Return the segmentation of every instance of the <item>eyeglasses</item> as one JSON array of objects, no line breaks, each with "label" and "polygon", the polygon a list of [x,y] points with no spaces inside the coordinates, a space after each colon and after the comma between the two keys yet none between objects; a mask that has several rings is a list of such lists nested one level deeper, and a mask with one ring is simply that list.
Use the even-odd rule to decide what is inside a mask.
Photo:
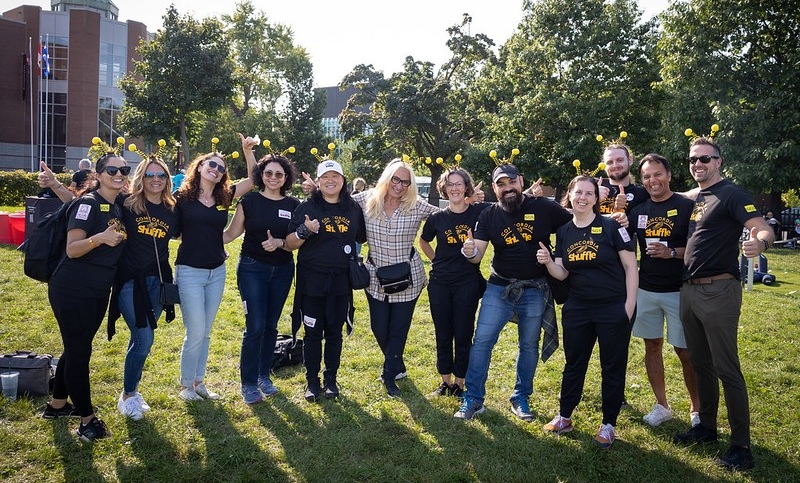
[{"label": "eyeglasses", "polygon": [[717,156],[703,155],[704,156],[695,157],[697,156],[692,156],[687,159],[689,164],[692,165],[699,161],[704,164],[708,164],[712,159],[718,159],[721,157]]},{"label": "eyeglasses", "polygon": [[281,172],[274,172],[270,170],[267,170],[263,172],[263,176],[267,178],[270,178],[283,179],[285,173]]},{"label": "eyeglasses", "polygon": [[160,179],[165,179],[167,178],[167,174],[163,172],[157,172],[159,173],[153,172],[145,172],[143,177],[150,179],[156,177]]},{"label": "eyeglasses", "polygon": [[217,169],[219,173],[224,174],[226,171],[226,166],[217,162],[213,160],[208,160],[208,165],[213,169]]},{"label": "eyeglasses", "polygon": [[403,180],[396,176],[392,176],[391,179],[392,184],[396,185],[400,184],[404,187],[408,187],[412,184],[410,180]]},{"label": "eyeglasses", "polygon": [[111,166],[105,166],[101,172],[106,172],[111,176],[115,176],[118,172],[125,176],[129,175],[131,170],[131,166],[123,166],[119,167]]},{"label": "eyeglasses", "polygon": [[466,185],[462,182],[454,182],[456,183],[447,182],[445,185],[446,188],[462,188]]}]

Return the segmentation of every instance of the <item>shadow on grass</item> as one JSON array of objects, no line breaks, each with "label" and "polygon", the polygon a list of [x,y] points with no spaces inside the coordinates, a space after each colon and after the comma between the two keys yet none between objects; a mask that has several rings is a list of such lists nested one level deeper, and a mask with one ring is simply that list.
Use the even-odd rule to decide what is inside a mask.
[{"label": "shadow on grass", "polygon": [[94,445],[116,444],[112,434],[111,438],[96,441],[92,443],[82,443],[75,434],[81,421],[76,418],[59,418],[48,422],[51,426],[53,433],[53,442],[61,458],[61,466],[64,470],[63,476],[65,482],[98,482],[106,480],[98,472],[94,464]]}]

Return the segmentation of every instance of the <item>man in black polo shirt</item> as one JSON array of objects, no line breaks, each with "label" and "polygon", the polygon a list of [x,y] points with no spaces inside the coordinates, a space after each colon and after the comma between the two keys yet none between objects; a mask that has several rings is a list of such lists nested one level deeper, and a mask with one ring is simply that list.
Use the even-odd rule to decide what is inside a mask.
[{"label": "man in black polo shirt", "polygon": [[684,258],[686,269],[686,280],[680,291],[681,316],[691,360],[696,374],[699,397],[700,423],[688,431],[675,436],[676,442],[687,444],[713,442],[717,440],[717,421],[719,401],[719,380],[723,386],[731,433],[729,450],[716,460],[718,464],[730,470],[746,470],[754,467],[750,444],[750,419],[747,389],[740,367],[737,344],[738,328],[742,299],[739,266],[739,238],[744,225],[751,236],[742,243],[742,253],[749,258],[758,257],[774,240],[774,233],[755,207],[751,196],[728,180],[721,177],[722,158],[719,145],[711,138],[701,137],[694,140],[690,146],[689,171],[700,187],[690,221],[689,234]]}]

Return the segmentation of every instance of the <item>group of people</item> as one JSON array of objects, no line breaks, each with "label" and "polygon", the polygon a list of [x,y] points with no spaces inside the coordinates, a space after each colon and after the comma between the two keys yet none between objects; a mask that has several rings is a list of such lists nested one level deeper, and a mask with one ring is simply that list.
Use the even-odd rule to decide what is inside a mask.
[{"label": "group of people", "polygon": [[[630,334],[645,339],[645,364],[656,402],[644,421],[654,427],[674,417],[666,396],[662,355],[664,319],[667,323],[667,340],[679,356],[690,401],[691,429],[674,437],[680,443],[717,441],[718,380],[722,380],[731,428],[731,448],[718,462],[731,469],[751,469],[748,398],[738,359],[736,340],[741,303],[738,262],[739,234],[744,225],[752,235],[741,244],[745,257],[757,256],[774,242],[774,232],[755,209],[751,197],[721,176],[722,154],[714,138],[698,137],[690,146],[689,169],[700,188],[684,195],[670,191],[671,163],[654,153],[638,162],[642,187],[632,183],[633,156],[626,145],[612,143],[603,152],[607,181],[582,173],[571,181],[561,204],[542,197],[538,181],[526,192],[522,175],[514,164],[499,164],[490,176],[497,203],[483,203],[484,193],[463,168],[451,166],[436,183],[448,206],[441,210],[417,197],[413,167],[399,157],[388,163],[373,189],[360,186],[351,194],[341,165],[329,156],[321,160],[314,179],[304,173],[303,190],[311,195],[303,202],[288,194],[299,173],[291,160],[275,152],[255,161],[254,140],[240,135],[250,176],[231,186],[224,155],[215,151],[198,157],[187,167],[186,179],[173,198],[168,167],[154,155],[140,163],[127,189],[129,168],[123,157],[111,152],[96,161],[95,184],[70,208],[67,259],[50,281],[49,294],[64,342],[53,395],[43,417],[80,416],[79,437],[89,441],[107,435],[105,425],[93,414],[87,373],[92,343],[114,287],[110,317],[122,314],[131,332],[118,410],[136,420],[150,408],[137,390],[161,312],[174,318],[174,309],[159,302],[159,286],[172,281],[168,240],[181,237],[175,268],[186,335],[181,352],[180,397],[188,401],[220,397],[204,385],[211,331],[225,286],[225,244],[245,233],[236,273],[245,321],[240,360],[241,392],[244,403],[255,404],[279,391],[269,378],[279,319],[294,279],[295,289],[291,314],[293,334],[304,328],[305,400],[338,397],[343,330],[351,331],[354,307],[348,267],[366,241],[369,284],[366,291],[371,329],[384,357],[380,378],[390,398],[403,395],[396,381],[406,377],[404,350],[419,294],[427,287],[436,336],[436,369],[442,380],[431,396],[455,396],[463,399],[455,418],[470,419],[484,411],[485,388],[493,348],[508,320],[517,322],[519,349],[510,409],[521,420],[534,420],[529,404],[538,358],[549,359],[559,343],[552,283],[563,280],[570,288],[561,312],[565,358],[558,413],[543,429],[560,435],[573,429],[572,415],[582,396],[587,368],[596,341],[600,347],[603,422],[594,441],[605,449],[614,443],[617,418],[623,403]],[[44,166],[39,182],[66,201],[73,196]],[[478,268],[490,242],[494,250],[488,281]],[[87,275],[93,290],[68,283],[75,270]],[[421,251],[431,261],[430,282],[414,244],[418,234]],[[240,196],[230,224],[227,209]],[[635,244],[642,254],[638,270]]]}]

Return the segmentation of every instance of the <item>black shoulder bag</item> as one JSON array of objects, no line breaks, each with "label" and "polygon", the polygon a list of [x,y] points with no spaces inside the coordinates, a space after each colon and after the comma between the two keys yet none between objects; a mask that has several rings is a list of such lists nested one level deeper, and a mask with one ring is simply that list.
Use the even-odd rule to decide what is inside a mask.
[{"label": "black shoulder bag", "polygon": [[[177,284],[173,283],[164,282],[163,276],[160,263],[155,235],[152,235],[156,260],[160,281],[159,302],[162,306],[175,305],[180,304],[180,298]],[[148,212],[148,217],[152,228],[154,225],[153,221]]]}]

